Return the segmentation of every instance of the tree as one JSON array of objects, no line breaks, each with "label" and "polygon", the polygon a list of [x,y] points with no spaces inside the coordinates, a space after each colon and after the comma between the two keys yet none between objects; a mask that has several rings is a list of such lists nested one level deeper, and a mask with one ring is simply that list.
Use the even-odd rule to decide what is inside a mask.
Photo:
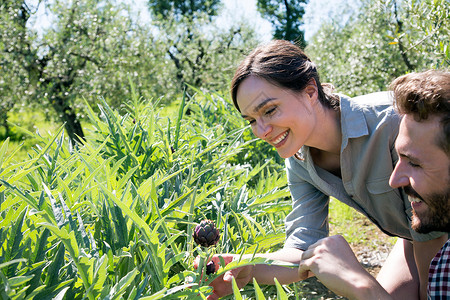
[{"label": "tree", "polygon": [[245,52],[254,47],[257,43],[253,31],[243,24],[238,24],[228,30],[219,29],[214,23],[209,23],[207,28],[198,25],[203,18],[199,17],[196,20],[182,19],[182,23],[173,19],[167,20],[159,24],[165,28],[164,34],[158,37],[158,41],[173,64],[174,70],[174,74],[181,90],[185,84],[216,90],[222,90],[227,87],[234,71],[237,62],[242,59]]},{"label": "tree", "polygon": [[203,13],[211,17],[216,15],[221,3],[221,0],[173,0],[169,1],[161,0],[149,0],[148,4],[150,9],[154,16],[165,19],[171,17],[176,16],[177,18],[186,17],[193,17],[199,13]]},{"label": "tree", "polygon": [[303,24],[303,16],[305,12],[304,8],[308,1],[309,0],[257,0],[257,8],[263,18],[267,18],[273,25],[275,29],[274,38],[294,41],[302,47],[306,47],[306,42],[304,38],[304,33],[301,27]]},{"label": "tree", "polygon": [[[39,108],[49,107],[53,110],[53,114],[63,122],[70,140],[80,142],[85,137],[80,121],[82,97],[91,95],[97,89],[102,88],[112,93],[122,94],[124,84],[117,81],[116,77],[124,78],[119,74],[109,77],[101,77],[112,69],[129,62],[128,58],[136,53],[129,52],[136,48],[133,44],[133,25],[125,15],[126,7],[114,5],[111,1],[73,1],[55,0],[50,2],[40,1],[37,5],[45,5],[52,13],[54,20],[52,26],[39,37],[28,24],[32,15],[38,10],[26,1],[9,1],[2,1],[0,17],[1,22],[0,51],[2,59],[1,87],[6,98],[22,101]],[[107,97],[107,92],[99,94]]]},{"label": "tree", "polygon": [[223,90],[228,84],[234,70],[236,62],[240,60],[245,52],[257,44],[254,33],[246,24],[237,24],[226,31],[213,22],[219,8],[220,1],[216,0],[188,1],[167,1],[149,0],[149,6],[154,20],[153,25],[160,29],[157,38],[160,55],[169,58],[172,63],[172,69],[178,83],[178,91],[182,90],[186,84],[217,90]]},{"label": "tree", "polygon": [[[0,93],[2,96],[0,104],[0,125],[6,129],[6,136],[9,136],[8,114],[15,104],[20,102],[20,94],[24,94],[27,90],[22,87],[28,82],[27,72],[22,65],[22,61],[14,54],[18,47],[9,39],[14,38],[14,41],[21,41],[25,39],[26,33],[25,26],[30,14],[30,10],[25,3],[19,3],[16,1],[2,1],[0,4]],[[11,17],[15,14],[14,18]],[[29,38],[32,39],[31,35]]]},{"label": "tree", "polygon": [[386,3],[394,6],[394,21],[391,25],[393,36],[389,38],[394,40],[389,44],[397,45],[406,64],[408,64],[406,60],[407,56],[416,53],[419,55],[419,65],[416,66],[412,65],[409,67],[416,69],[434,67],[450,67],[450,6],[448,0],[407,1],[393,0]]},{"label": "tree", "polygon": [[322,77],[322,81],[329,81],[341,92],[354,96],[387,89],[393,79],[408,72],[419,71],[430,68],[443,67],[448,67],[450,59],[449,52],[450,28],[449,7],[446,0],[424,1],[387,0],[361,0],[360,12],[349,19],[348,23],[342,24],[337,19],[324,24],[309,44],[306,51],[317,65]]}]

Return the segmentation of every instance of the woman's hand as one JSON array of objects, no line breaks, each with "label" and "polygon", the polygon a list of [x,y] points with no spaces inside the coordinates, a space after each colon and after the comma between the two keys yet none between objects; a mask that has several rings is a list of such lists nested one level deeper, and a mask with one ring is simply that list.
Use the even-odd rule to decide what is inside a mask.
[{"label": "woman's hand", "polygon": [[[252,279],[253,267],[255,267],[251,265],[240,267],[227,271],[209,284],[213,287],[213,293],[206,298],[209,300],[215,300],[225,296],[233,293],[232,286],[232,278],[234,277],[239,288],[245,286]],[[225,265],[233,261],[233,259],[238,256],[231,254],[220,254],[214,255],[211,259],[215,265],[215,270],[218,270],[220,266],[220,260],[219,256],[223,258]],[[194,268],[198,269],[199,257],[197,257],[194,262]]]}]

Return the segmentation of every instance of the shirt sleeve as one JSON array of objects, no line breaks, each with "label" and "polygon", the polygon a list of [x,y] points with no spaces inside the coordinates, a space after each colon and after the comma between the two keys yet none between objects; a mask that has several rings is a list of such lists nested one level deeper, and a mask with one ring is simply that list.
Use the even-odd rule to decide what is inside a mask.
[{"label": "shirt sleeve", "polygon": [[291,165],[287,160],[287,174],[289,186],[293,202],[293,208],[286,218],[285,222],[287,239],[284,247],[295,248],[305,250],[312,244],[318,240],[327,236],[329,232],[328,223],[328,211],[329,197],[323,193],[310,183],[303,179],[302,173],[308,172],[295,162]]}]

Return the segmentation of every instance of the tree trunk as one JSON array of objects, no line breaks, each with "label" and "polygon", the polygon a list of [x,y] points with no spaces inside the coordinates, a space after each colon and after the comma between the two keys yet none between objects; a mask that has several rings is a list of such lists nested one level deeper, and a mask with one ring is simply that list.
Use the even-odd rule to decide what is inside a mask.
[{"label": "tree trunk", "polygon": [[65,103],[69,102],[61,97],[58,97],[53,103],[53,107],[60,119],[64,124],[65,128],[70,140],[74,143],[74,142],[78,143],[82,143],[85,139],[84,133],[80,122],[76,115],[76,114],[72,107],[71,107]]},{"label": "tree trunk", "polygon": [[397,44],[399,48],[400,53],[405,64],[410,72],[414,71],[415,70],[415,66],[410,62],[403,44],[401,40],[401,35],[399,34],[403,33],[403,21],[399,20],[397,7],[397,3],[398,2],[394,1],[394,12],[396,20],[396,25],[398,32],[399,35]]}]

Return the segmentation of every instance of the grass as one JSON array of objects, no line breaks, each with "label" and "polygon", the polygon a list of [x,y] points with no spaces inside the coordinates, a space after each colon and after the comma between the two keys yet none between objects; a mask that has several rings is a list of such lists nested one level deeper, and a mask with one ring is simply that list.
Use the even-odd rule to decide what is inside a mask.
[{"label": "grass", "polygon": [[390,246],[396,243],[397,238],[393,237],[390,237],[383,233],[366,217],[347,205],[335,199],[331,199],[329,210],[330,234],[333,235],[338,234],[343,235],[349,244],[363,246],[371,248],[375,250],[378,247],[379,243],[385,243]]},{"label": "grass", "polygon": [[[20,160],[27,157],[27,152],[37,143],[37,139],[29,136],[26,131],[32,132],[34,133],[38,131],[41,136],[49,136],[51,132],[55,132],[60,125],[47,119],[42,111],[23,106],[13,109],[8,115],[8,120],[10,124],[9,145],[6,156],[20,148],[15,156],[16,160]],[[6,136],[6,129],[0,126],[0,141],[4,141],[9,136]],[[21,130],[22,128],[26,130]]]}]

